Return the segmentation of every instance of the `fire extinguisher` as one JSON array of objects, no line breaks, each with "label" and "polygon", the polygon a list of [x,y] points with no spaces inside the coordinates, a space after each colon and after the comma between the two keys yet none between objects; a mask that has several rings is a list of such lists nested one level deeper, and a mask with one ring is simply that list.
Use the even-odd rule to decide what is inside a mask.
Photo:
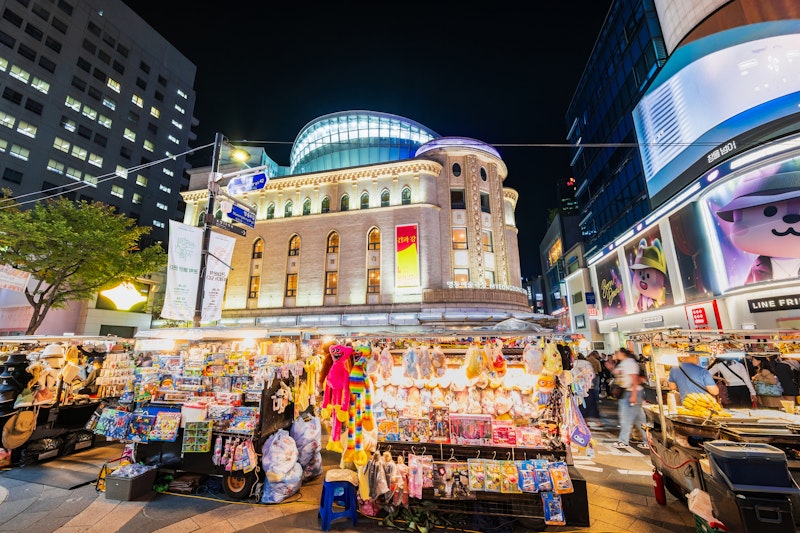
[{"label": "fire extinguisher", "polygon": [[652,477],[656,502],[661,505],[666,505],[666,495],[664,481],[662,474],[656,469],[654,469]]}]

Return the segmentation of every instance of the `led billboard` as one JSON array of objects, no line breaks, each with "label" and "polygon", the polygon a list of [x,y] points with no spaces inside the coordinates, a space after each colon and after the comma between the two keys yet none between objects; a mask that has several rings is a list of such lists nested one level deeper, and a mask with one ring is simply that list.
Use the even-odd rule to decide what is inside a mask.
[{"label": "led billboard", "polygon": [[673,298],[662,240],[659,228],[656,226],[628,244],[625,248],[625,252],[628,268],[631,278],[631,286],[633,305],[633,312],[640,312],[673,304]]},{"label": "led billboard", "polygon": [[625,315],[627,311],[626,305],[621,267],[618,255],[615,253],[596,265],[595,269],[599,293],[600,305],[602,309],[604,319],[617,317]]}]

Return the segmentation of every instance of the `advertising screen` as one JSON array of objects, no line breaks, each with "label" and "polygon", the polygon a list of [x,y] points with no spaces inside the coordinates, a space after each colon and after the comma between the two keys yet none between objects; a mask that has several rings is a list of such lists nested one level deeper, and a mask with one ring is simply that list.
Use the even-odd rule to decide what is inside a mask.
[{"label": "advertising screen", "polygon": [[631,286],[634,312],[640,312],[673,304],[673,297],[667,267],[666,257],[664,253],[660,229],[656,226],[633,241],[625,247],[625,254],[631,278]]},{"label": "advertising screen", "polygon": [[396,270],[396,288],[418,288],[420,284],[419,253],[418,244],[418,228],[416,224],[396,226],[396,246],[395,250]]},{"label": "advertising screen", "polygon": [[793,279],[800,276],[800,155],[762,166],[723,183],[712,190],[703,200],[708,211],[709,226],[716,235],[719,245],[720,256],[717,262],[721,271],[721,281],[729,288],[775,280]]},{"label": "advertising screen", "polygon": [[622,274],[617,254],[615,253],[608,258],[597,264],[596,269],[596,273],[599,290],[599,302],[602,309],[604,319],[622,316],[626,314],[626,305],[623,284]]}]

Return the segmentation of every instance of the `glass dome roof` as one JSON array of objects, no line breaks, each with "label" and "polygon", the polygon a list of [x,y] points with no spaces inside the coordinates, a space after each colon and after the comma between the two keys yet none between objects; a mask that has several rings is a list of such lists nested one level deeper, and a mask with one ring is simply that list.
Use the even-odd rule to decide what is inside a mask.
[{"label": "glass dome roof", "polygon": [[339,112],[322,116],[307,124],[298,135],[293,145],[290,156],[290,174],[298,174],[323,171],[413,158],[418,148],[430,141],[441,136],[428,128],[414,121],[395,115],[379,112],[358,110]]}]

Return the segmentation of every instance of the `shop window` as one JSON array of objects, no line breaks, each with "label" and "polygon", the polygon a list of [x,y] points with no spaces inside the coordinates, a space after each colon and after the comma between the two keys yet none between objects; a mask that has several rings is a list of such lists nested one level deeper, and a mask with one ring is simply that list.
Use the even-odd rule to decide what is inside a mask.
[{"label": "shop window", "polygon": [[388,190],[389,189],[384,189],[381,193],[381,207],[388,207],[390,204],[390,194]]},{"label": "shop window", "polygon": [[330,211],[330,197],[326,196],[322,199],[321,206],[321,213],[329,213]]},{"label": "shop window", "polygon": [[374,228],[368,233],[368,250],[380,250],[380,238],[381,240],[380,229]]},{"label": "shop window", "polygon": [[257,298],[260,290],[260,276],[251,276],[249,283],[248,298],[253,299]]},{"label": "shop window", "polygon": [[260,238],[255,241],[253,247],[252,259],[259,259],[263,257],[264,241]]},{"label": "shop window", "polygon": [[453,273],[454,281],[457,283],[465,283],[469,282],[469,270],[465,268],[456,268]]},{"label": "shop window", "polygon": [[467,231],[465,227],[453,227],[452,230],[452,248],[455,250],[464,250],[468,249],[467,235]]},{"label": "shop window", "polygon": [[300,252],[300,239],[298,235],[294,235],[289,241],[289,245],[288,256],[298,256]]},{"label": "shop window", "polygon": [[401,192],[401,205],[410,205],[411,203],[411,189],[408,187],[404,187]]},{"label": "shop window", "polygon": [[286,275],[286,284],[285,297],[296,297],[297,293],[297,273],[291,273]]},{"label": "shop window", "polygon": [[338,271],[327,271],[325,279],[325,295],[328,296],[336,295],[338,287]]},{"label": "shop window", "polygon": [[339,249],[339,235],[337,232],[333,232],[328,236],[327,245],[327,253],[338,253]]}]

